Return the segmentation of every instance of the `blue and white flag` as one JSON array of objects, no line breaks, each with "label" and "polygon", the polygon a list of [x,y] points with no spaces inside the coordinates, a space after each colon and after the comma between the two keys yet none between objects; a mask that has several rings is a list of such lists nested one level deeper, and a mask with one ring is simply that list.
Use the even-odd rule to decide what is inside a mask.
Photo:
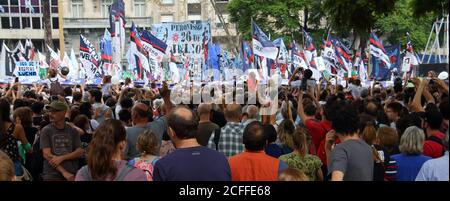
[{"label": "blue and white flag", "polygon": [[143,48],[149,53],[149,57],[150,57],[157,60],[157,61],[161,62],[163,58],[166,54],[167,48],[167,44],[160,40],[155,36],[148,31],[147,30],[143,30],[140,34],[140,36]]},{"label": "blue and white flag", "polygon": [[278,52],[278,48],[272,43],[264,32],[259,28],[255,22],[252,22],[252,27],[253,37],[252,35],[253,50],[254,54],[267,58],[269,58],[275,60],[277,57]]},{"label": "blue and white flag", "polygon": [[383,46],[381,41],[379,39],[373,31],[370,36],[370,54],[374,57],[371,59],[375,59],[373,58],[380,60],[385,64],[387,68],[390,68],[390,62],[389,57],[386,53],[386,51]]}]

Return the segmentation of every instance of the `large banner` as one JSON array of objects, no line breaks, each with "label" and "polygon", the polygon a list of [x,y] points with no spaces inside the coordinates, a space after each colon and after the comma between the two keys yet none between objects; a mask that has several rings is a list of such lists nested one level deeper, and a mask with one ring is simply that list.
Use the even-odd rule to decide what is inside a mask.
[{"label": "large banner", "polygon": [[170,52],[174,55],[182,55],[190,57],[203,57],[204,51],[204,41],[211,41],[211,27],[209,21],[185,21],[187,22],[154,24],[152,30],[157,38],[164,42],[168,47]]}]

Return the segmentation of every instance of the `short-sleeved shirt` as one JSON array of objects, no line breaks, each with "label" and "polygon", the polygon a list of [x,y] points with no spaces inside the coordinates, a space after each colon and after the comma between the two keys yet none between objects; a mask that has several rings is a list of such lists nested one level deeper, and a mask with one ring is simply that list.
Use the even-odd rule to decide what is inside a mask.
[{"label": "short-sleeved shirt", "polygon": [[317,150],[318,146],[319,147],[321,141],[324,139],[327,132],[325,130],[321,125],[320,122],[312,119],[310,119],[303,122],[312,138],[312,141]]},{"label": "short-sleeved shirt", "polygon": [[421,154],[420,155],[416,155],[396,154],[398,155],[393,155],[392,157],[397,163],[397,171],[396,180],[399,181],[414,181],[416,178],[423,164],[427,161],[431,159],[431,157],[425,156]]},{"label": "short-sleeved shirt", "polygon": [[[122,181],[147,181],[147,179],[146,175],[144,171],[138,168],[133,168],[129,173],[124,176]],[[85,172],[82,171],[86,171],[87,166],[85,166],[77,172],[75,179],[75,181],[89,181],[89,178],[86,178]],[[117,168],[117,174],[121,174],[119,173],[124,169],[127,164],[127,161],[116,161],[115,164]],[[105,180],[107,181],[111,181],[115,179],[115,177],[113,178],[112,176],[108,176]]]},{"label": "short-sleeved shirt", "polygon": [[155,165],[153,173],[153,180],[156,181],[231,181],[231,172],[226,157],[222,154],[214,150],[212,150],[203,146],[196,146],[198,147],[183,148],[177,149],[173,152],[158,160]]},{"label": "short-sleeved shirt", "polygon": [[298,155],[300,154],[291,153],[289,154],[283,155],[279,157],[280,160],[286,162],[289,166],[297,169],[303,172],[308,177],[310,181],[315,181],[316,179],[316,175],[317,171],[321,168],[322,164],[321,160],[316,156],[308,154],[304,156]]},{"label": "short-sleeved shirt", "polygon": [[[50,148],[52,154],[56,156],[60,156],[65,155],[71,153],[77,149],[81,147],[81,142],[79,134],[77,130],[73,127],[67,124],[65,125],[64,129],[58,129],[51,124],[50,124],[42,129],[41,133],[40,142],[40,146],[42,149],[46,148]],[[64,179],[64,177],[54,168],[49,164],[49,161],[45,160],[44,162],[43,175],[44,179]],[[78,167],[78,162],[77,158],[72,160],[67,160],[63,161],[60,165],[67,171],[73,174],[77,173]]]},{"label": "short-sleeved shirt", "polygon": [[285,162],[267,155],[266,155],[264,151],[246,151],[236,155],[229,158],[229,164],[231,169],[232,177],[232,181],[276,181],[281,171],[287,168],[288,166]]},{"label": "short-sleeved shirt", "polygon": [[441,157],[436,159],[432,159],[425,162],[419,172],[416,178],[416,181],[449,181],[449,153],[447,150],[444,155],[444,156]]},{"label": "short-sleeved shirt", "polygon": [[373,165],[374,165],[372,152],[372,148],[366,143],[360,139],[355,140],[347,140],[339,144],[332,150],[332,154],[330,163],[328,167],[329,173],[330,174],[334,171],[340,171],[344,173],[343,181],[369,181],[373,180]]}]

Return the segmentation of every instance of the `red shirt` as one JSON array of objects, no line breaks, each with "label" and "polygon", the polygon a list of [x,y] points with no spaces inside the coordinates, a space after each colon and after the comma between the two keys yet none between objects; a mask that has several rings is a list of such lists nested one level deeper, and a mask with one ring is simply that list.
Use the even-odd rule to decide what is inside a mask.
[{"label": "red shirt", "polygon": [[[444,152],[444,147],[440,144],[434,141],[430,140],[426,140],[423,146],[423,155],[428,156],[433,158],[437,158],[442,156]],[[432,133],[431,136],[434,136],[442,140],[444,139],[445,135],[442,133],[438,131],[439,132]]]},{"label": "red shirt", "polygon": [[[317,155],[320,159],[322,162],[323,166],[327,166],[327,159],[325,149],[325,139],[326,141],[325,137],[321,142],[319,147],[318,150]],[[336,136],[336,139],[333,146],[334,146],[340,143],[339,137],[338,139]]]},{"label": "red shirt", "polygon": [[280,160],[270,156],[266,155],[264,151],[254,152],[246,151],[236,155],[229,158],[229,164],[231,171],[232,181],[276,181],[278,178],[278,173],[280,162]]},{"label": "red shirt", "polygon": [[325,139],[326,134],[330,129],[331,131],[331,122],[325,120],[319,122],[312,119],[308,119],[310,120],[306,120],[304,124],[312,138],[312,142],[317,151],[320,144],[323,139]]}]

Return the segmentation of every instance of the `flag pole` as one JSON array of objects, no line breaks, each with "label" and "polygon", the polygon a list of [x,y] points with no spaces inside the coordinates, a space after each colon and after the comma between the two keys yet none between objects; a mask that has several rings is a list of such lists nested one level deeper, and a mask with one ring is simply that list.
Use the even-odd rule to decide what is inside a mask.
[{"label": "flag pole", "polygon": [[63,10],[62,1],[60,0],[58,0],[58,20],[59,36],[60,54],[60,58],[62,61],[64,57],[65,47],[64,40],[63,23],[63,15],[62,17]]}]

